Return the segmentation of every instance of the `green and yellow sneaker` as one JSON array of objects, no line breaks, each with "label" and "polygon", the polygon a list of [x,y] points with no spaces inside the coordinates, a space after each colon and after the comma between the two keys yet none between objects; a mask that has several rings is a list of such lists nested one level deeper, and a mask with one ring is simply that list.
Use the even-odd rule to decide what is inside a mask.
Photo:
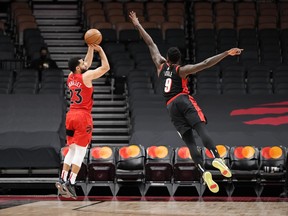
[{"label": "green and yellow sneaker", "polygon": [[233,175],[232,174],[230,170],[226,165],[224,161],[220,158],[215,158],[212,163],[213,167],[214,167],[220,170],[221,174],[226,177],[229,178]]},{"label": "green and yellow sneaker", "polygon": [[204,181],[207,185],[210,191],[214,193],[217,193],[219,191],[219,187],[217,183],[213,181],[212,176],[212,174],[208,171],[207,171],[203,173],[202,177]]}]

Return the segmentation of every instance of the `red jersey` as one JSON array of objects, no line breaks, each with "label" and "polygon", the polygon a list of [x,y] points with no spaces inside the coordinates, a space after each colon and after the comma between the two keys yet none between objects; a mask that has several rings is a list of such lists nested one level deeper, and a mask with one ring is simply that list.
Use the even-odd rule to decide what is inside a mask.
[{"label": "red jersey", "polygon": [[88,111],[91,112],[93,104],[93,87],[87,87],[83,82],[83,75],[81,74],[75,74],[71,73],[68,77],[67,81],[67,85],[69,88],[71,97],[70,100],[70,110],[73,109],[83,109]]}]

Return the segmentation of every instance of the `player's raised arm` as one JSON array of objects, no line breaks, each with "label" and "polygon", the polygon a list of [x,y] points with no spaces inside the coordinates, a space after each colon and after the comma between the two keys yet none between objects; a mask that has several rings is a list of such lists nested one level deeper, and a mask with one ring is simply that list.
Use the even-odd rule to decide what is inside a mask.
[{"label": "player's raised arm", "polygon": [[106,72],[110,70],[110,66],[106,55],[101,46],[95,44],[93,45],[89,45],[92,49],[98,51],[101,61],[101,66],[93,70],[89,70],[84,73],[83,75],[83,79],[86,81],[91,81],[100,77],[106,73]]},{"label": "player's raised arm", "polygon": [[243,50],[244,49],[235,48],[233,48],[229,50],[221,53],[217,55],[211,57],[199,63],[192,65],[194,64],[189,64],[179,68],[179,74],[182,78],[186,78],[189,74],[194,74],[198,72],[213,66],[219,62],[223,59],[228,56],[231,56],[240,55]]},{"label": "player's raised arm", "polygon": [[131,20],[134,25],[139,31],[143,39],[147,45],[149,49],[152,59],[157,68],[158,72],[161,67],[161,66],[166,60],[160,53],[157,46],[156,45],[150,36],[145,30],[140,23],[137,17],[135,11],[134,13],[133,11],[129,13],[129,16]]},{"label": "player's raised arm", "polygon": [[100,44],[102,40],[102,36],[101,32],[97,29],[90,29],[85,33],[84,38],[85,41],[88,46],[88,48],[87,53],[85,57],[84,62],[88,70],[91,67],[94,55],[94,49],[93,44],[97,44],[98,45]]},{"label": "player's raised arm", "polygon": [[84,61],[87,66],[87,70],[88,69],[91,67],[94,55],[94,51],[93,47],[89,46],[88,47],[88,48]]}]

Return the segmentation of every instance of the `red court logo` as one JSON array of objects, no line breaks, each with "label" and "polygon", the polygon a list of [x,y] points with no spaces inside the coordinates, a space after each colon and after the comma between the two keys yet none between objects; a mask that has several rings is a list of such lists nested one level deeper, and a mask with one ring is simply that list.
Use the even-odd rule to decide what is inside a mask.
[{"label": "red court logo", "polygon": [[253,116],[254,115],[265,115],[268,117],[262,117],[257,119],[249,120],[251,121],[246,121],[242,122],[245,124],[252,125],[268,125],[277,126],[281,125],[288,124],[288,101],[282,101],[284,102],[273,103],[263,104],[256,106],[258,107],[253,107],[245,109],[238,109],[234,110],[229,114],[232,116],[249,115]]}]

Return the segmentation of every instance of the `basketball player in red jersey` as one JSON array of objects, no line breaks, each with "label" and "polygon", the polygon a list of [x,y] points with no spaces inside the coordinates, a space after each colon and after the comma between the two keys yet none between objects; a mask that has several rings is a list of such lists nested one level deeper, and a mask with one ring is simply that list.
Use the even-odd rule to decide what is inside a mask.
[{"label": "basketball player in red jersey", "polygon": [[[70,59],[68,64],[71,71],[67,80],[67,85],[70,91],[71,96],[70,101],[70,109],[66,116],[66,125],[67,143],[69,146],[69,151],[65,157],[60,180],[56,182],[56,186],[60,194],[66,197],[71,197],[76,199],[76,195],[74,187],[75,181],[82,164],[88,146],[91,140],[92,135],[93,123],[91,113],[93,102],[93,88],[92,81],[100,77],[107,72],[110,68],[106,55],[102,48],[98,45],[89,45],[86,56],[84,60],[78,57],[72,58]],[[92,63],[94,52],[94,50],[97,51],[101,59],[101,66],[93,70],[88,70]],[[68,173],[71,167],[71,172],[68,178]]]},{"label": "basketball player in red jersey", "polygon": [[231,177],[231,172],[220,157],[214,144],[208,133],[205,125],[206,121],[205,117],[195,100],[189,93],[187,85],[187,76],[199,72],[216,64],[227,56],[233,56],[241,54],[242,49],[234,48],[214,56],[194,65],[190,64],[184,66],[180,66],[181,54],[178,48],[174,47],[169,48],[167,52],[167,60],[161,55],[156,45],[148,34],[141,25],[135,13],[132,11],[129,16],[135,26],[139,31],[143,39],[149,48],[152,59],[157,68],[158,76],[162,85],[163,95],[166,100],[167,108],[172,122],[183,140],[189,149],[191,155],[201,174],[204,181],[212,192],[216,194],[219,190],[219,186],[213,181],[211,173],[205,170],[203,163],[203,159],[197,148],[192,129],[196,130],[202,141],[204,146],[210,151],[215,158],[212,163],[225,177]]}]

